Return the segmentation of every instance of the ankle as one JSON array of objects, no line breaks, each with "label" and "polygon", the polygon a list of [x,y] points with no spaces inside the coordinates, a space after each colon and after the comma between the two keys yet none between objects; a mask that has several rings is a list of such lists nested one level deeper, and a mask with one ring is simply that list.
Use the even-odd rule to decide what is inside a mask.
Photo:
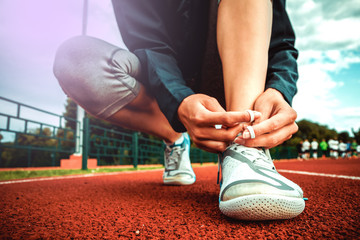
[{"label": "ankle", "polygon": [[163,141],[166,143],[164,144],[171,145],[178,141],[179,139],[180,141],[183,137],[183,134],[181,133],[175,133],[177,134],[173,134],[173,135],[168,137],[168,138],[163,139]]}]

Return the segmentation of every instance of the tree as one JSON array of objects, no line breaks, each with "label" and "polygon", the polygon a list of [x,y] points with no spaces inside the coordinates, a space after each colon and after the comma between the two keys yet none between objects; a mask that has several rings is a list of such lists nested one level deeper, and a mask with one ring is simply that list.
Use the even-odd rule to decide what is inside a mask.
[{"label": "tree", "polygon": [[358,144],[360,144],[360,127],[356,133],[354,129],[352,129],[352,134],[353,132],[354,137]]},{"label": "tree", "polygon": [[76,129],[76,125],[77,109],[77,104],[69,98],[67,98],[65,106],[65,111],[63,114],[63,115],[67,121],[66,122],[66,127],[68,127],[74,130]]},{"label": "tree", "polygon": [[[108,129],[112,129],[117,131],[126,132],[132,132],[131,130],[125,129],[121,127],[107,121],[102,120],[88,114],[87,115],[90,121],[90,124]],[[67,98],[65,106],[65,111],[62,115],[66,118],[70,118],[76,120],[77,118],[77,105],[74,101],[69,98]],[[75,121],[68,120],[66,123],[66,126],[71,128],[72,129],[76,130],[76,125]]]},{"label": "tree", "polygon": [[312,122],[308,120],[305,119],[298,122],[297,123],[297,124],[299,128],[298,132],[293,135],[293,138],[286,142],[284,145],[291,146],[296,146],[300,141],[304,139],[308,139],[310,140],[314,138],[315,138],[319,141],[323,138],[327,140],[338,136],[338,134],[335,129],[330,129],[325,125],[321,125],[317,123]]},{"label": "tree", "polygon": [[348,142],[350,140],[350,136],[348,132],[346,131],[342,131],[344,132],[340,132],[338,135],[339,140],[342,140],[344,142]]},{"label": "tree", "polygon": [[[120,139],[128,138],[130,139],[126,139],[131,143],[131,137],[124,137],[123,133],[131,134],[134,131],[127,129],[125,129],[115,124],[97,118],[87,113],[87,118],[89,119],[90,127],[90,155],[94,156],[97,152],[104,153],[105,156],[101,157],[100,163],[113,164],[120,161],[118,155],[121,155],[120,152],[124,151],[124,146],[120,146]],[[65,106],[65,112],[62,116],[73,119],[76,119],[77,111],[77,106],[75,102],[69,98],[67,98]],[[69,120],[66,122],[66,126],[74,130],[75,132],[76,122]],[[145,138],[156,139],[156,137],[147,134],[141,133],[139,134],[145,137]],[[72,146],[72,142],[67,142],[63,141],[62,146]],[[58,133],[60,136],[64,136],[64,132],[66,129],[63,130],[59,129]],[[96,148],[95,145],[100,143],[104,145],[104,147]],[[70,138],[74,136],[66,135],[67,139],[72,139]],[[107,147],[111,148],[113,150],[105,149]],[[113,157],[108,155],[115,155]],[[139,143],[141,140],[139,137]],[[70,133],[68,130],[68,134]]]},{"label": "tree", "polygon": [[36,129],[31,129],[26,133],[16,133],[17,137],[16,137],[14,142],[2,146],[4,150],[2,156],[3,163],[1,164],[5,167],[24,167],[31,166],[35,167],[42,166],[51,166],[53,163],[53,159],[51,155],[54,149],[55,150],[58,143],[58,140],[54,138],[51,128],[44,128],[42,129],[38,128]]}]

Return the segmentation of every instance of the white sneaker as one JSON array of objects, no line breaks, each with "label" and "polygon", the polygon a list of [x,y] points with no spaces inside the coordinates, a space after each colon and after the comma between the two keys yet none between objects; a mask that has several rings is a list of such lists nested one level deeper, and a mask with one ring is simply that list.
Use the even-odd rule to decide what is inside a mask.
[{"label": "white sneaker", "polygon": [[236,144],[231,144],[222,155],[220,159],[222,176],[219,199],[219,206],[222,213],[232,218],[243,220],[264,220],[289,219],[297,216],[304,210],[305,206],[302,189],[296,184],[282,176],[276,171],[268,150],[246,147]]},{"label": "white sneaker", "polygon": [[196,181],[196,177],[191,165],[190,159],[189,154],[190,156],[190,139],[188,133],[183,133],[184,139],[182,143],[178,144],[174,144],[170,146],[166,146],[164,156],[165,170],[163,174],[163,180],[164,184],[169,185],[188,185],[192,184]]}]

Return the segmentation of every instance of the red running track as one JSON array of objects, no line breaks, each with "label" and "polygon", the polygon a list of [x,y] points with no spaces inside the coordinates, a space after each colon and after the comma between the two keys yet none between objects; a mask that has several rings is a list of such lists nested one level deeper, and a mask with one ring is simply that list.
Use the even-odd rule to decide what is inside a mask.
[{"label": "red running track", "polygon": [[285,173],[281,174],[301,185],[308,199],[304,213],[293,219],[281,221],[249,222],[233,220],[222,215],[218,208],[218,195],[219,187],[216,183],[217,166],[215,165],[194,168],[197,175],[197,182],[192,186],[171,187],[162,185],[162,170],[122,173],[75,178],[13,183],[0,184],[0,239],[7,239],[191,239],[258,239],[262,238],[273,239],[355,239],[360,237],[360,159],[339,159],[337,160],[323,160],[276,162],[278,170],[282,169],[353,176],[358,177],[353,179]]}]

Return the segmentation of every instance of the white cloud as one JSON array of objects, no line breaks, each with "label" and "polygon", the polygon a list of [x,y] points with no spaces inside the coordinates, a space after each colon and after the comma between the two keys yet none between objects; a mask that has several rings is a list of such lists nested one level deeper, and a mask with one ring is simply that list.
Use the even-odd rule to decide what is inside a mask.
[{"label": "white cloud", "polygon": [[360,25],[360,5],[358,2],[350,0],[345,4],[342,2],[326,0],[317,1],[311,0],[295,1],[297,0],[286,1],[288,5],[287,9],[298,37],[297,40],[297,46],[303,50],[327,50],[331,49],[340,50],[347,50],[360,47],[360,31],[356,31]]},{"label": "white cloud", "polygon": [[[346,108],[338,109],[336,112],[337,115],[350,118],[356,118],[360,119],[360,107],[350,107]],[[359,123],[360,125],[360,122]]]},{"label": "white cloud", "polygon": [[339,131],[347,131],[352,134],[352,129],[356,131],[360,130],[360,120],[359,122],[360,116],[360,107],[347,107],[339,109],[338,109],[333,113],[336,117],[337,121],[333,122],[332,126],[338,130]]},{"label": "white cloud", "polygon": [[327,122],[333,119],[333,114],[332,110],[340,105],[339,101],[332,92],[333,88],[339,87],[338,83],[333,80],[329,74],[321,69],[321,64],[308,64],[299,66],[300,78],[298,82],[298,94],[295,96],[293,104],[294,109],[298,112],[299,119],[305,118],[319,122]]},{"label": "white cloud", "polygon": [[345,4],[339,1],[311,0],[298,1],[294,0],[289,0],[287,9],[297,37],[296,42],[296,46],[300,53],[298,61],[299,69],[298,94],[294,98],[293,106],[298,113],[299,119],[305,118],[335,128],[339,131],[345,130],[350,131],[352,127],[360,127],[360,116],[353,113],[360,112],[360,108],[350,108],[337,97],[336,90],[344,86],[344,82],[334,78],[334,74],[348,68],[354,63],[360,63],[360,56],[353,53],[360,51],[360,31],[354,30],[359,28],[360,24],[360,4],[355,0],[350,0]]}]

